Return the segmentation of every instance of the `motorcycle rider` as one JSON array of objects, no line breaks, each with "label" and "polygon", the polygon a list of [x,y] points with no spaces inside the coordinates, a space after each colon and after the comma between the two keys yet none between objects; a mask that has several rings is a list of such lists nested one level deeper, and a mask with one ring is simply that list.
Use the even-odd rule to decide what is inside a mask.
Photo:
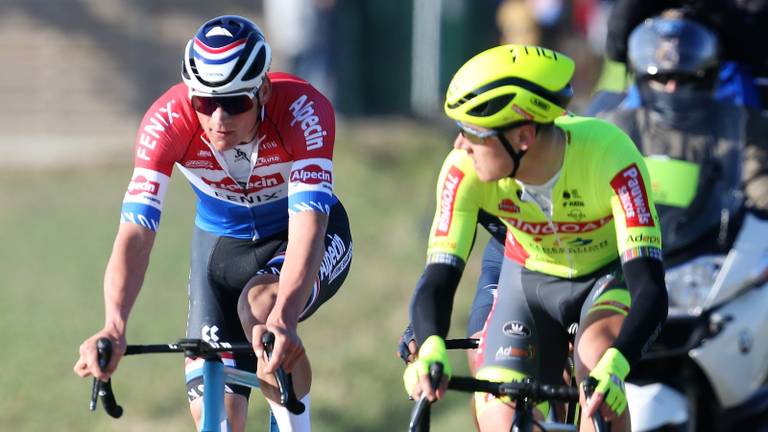
[{"label": "motorcycle rider", "polygon": [[[654,195],[662,224],[665,258],[684,255],[683,250],[724,249],[735,231],[735,223],[742,207],[765,219],[768,214],[768,118],[765,114],[715,98],[718,68],[720,63],[720,44],[715,33],[703,25],[687,17],[679,10],[669,10],[642,23],[630,34],[628,54],[629,64],[636,76],[641,102],[639,107],[630,109],[620,108],[600,114],[626,132],[646,157],[654,184]],[[743,205],[739,196],[740,190],[744,193]]]}]

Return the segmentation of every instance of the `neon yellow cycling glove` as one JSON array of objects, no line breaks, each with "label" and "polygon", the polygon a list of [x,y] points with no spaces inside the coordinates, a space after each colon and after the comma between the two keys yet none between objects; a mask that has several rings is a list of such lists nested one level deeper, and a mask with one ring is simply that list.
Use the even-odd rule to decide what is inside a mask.
[{"label": "neon yellow cycling glove", "polygon": [[621,352],[615,348],[609,348],[603,355],[589,375],[599,381],[594,391],[604,393],[604,401],[617,415],[621,415],[627,406],[627,402],[624,384],[624,381],[630,370],[628,362]]},{"label": "neon yellow cycling glove", "polygon": [[414,362],[407,366],[403,376],[404,384],[406,392],[410,395],[413,391],[417,384],[421,375],[428,375],[431,364],[437,362],[442,363],[443,367],[443,376],[450,377],[452,372],[445,346],[444,339],[436,335],[433,335],[426,339],[420,348],[418,353],[418,357]]}]

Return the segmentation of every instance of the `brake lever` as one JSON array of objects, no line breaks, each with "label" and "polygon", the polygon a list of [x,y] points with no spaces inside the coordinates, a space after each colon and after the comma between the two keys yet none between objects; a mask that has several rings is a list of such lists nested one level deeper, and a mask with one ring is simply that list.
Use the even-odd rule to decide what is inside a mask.
[{"label": "brake lever", "polygon": [[[281,404],[288,409],[288,411],[296,415],[301,414],[305,411],[306,407],[297,397],[294,390],[292,380],[292,374],[286,374],[282,367],[278,367],[275,371],[275,376],[281,396]],[[275,337],[273,333],[268,331],[262,335],[262,344],[267,355],[267,359],[271,361],[272,355],[272,351],[274,347]]]}]

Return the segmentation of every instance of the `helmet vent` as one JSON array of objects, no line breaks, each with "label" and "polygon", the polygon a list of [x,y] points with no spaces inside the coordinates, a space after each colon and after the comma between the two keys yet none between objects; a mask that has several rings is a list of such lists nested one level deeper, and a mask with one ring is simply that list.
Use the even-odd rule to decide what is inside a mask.
[{"label": "helmet vent", "polygon": [[509,104],[516,95],[513,93],[494,98],[478,105],[468,111],[468,114],[477,117],[484,117],[494,115]]},{"label": "helmet vent", "polygon": [[265,65],[266,57],[266,49],[262,46],[248,69],[242,79],[245,80],[250,80],[258,76],[263,70]]}]

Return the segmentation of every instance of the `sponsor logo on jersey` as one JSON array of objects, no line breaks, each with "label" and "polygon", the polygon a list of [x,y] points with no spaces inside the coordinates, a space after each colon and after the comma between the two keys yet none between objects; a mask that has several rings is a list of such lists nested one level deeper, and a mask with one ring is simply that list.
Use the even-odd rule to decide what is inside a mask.
[{"label": "sponsor logo on jersey", "polygon": [[511,218],[504,218],[512,228],[528,234],[537,235],[550,235],[556,233],[570,233],[575,234],[580,233],[584,233],[596,230],[604,226],[612,220],[612,216],[607,216],[601,219],[583,222],[560,222],[554,221],[550,224],[549,222],[527,222],[519,219]]},{"label": "sponsor logo on jersey", "polygon": [[281,157],[278,155],[269,155],[267,156],[262,156],[258,157],[256,162],[256,166],[268,165],[269,164],[277,163],[281,162]]},{"label": "sponsor logo on jersey", "polygon": [[[250,178],[245,191],[248,194],[254,193],[262,190],[280,185],[284,183],[284,179],[280,173],[275,173],[264,176],[255,175]],[[232,179],[228,177],[225,177],[220,180],[210,180],[204,177],[200,177],[202,181],[214,189],[226,190],[234,192],[243,192],[243,187]]]},{"label": "sponsor logo on jersey", "polygon": [[268,150],[269,149],[274,149],[278,147],[277,143],[274,141],[269,141],[267,142],[263,142],[259,144],[259,147],[262,149]]},{"label": "sponsor logo on jersey", "polygon": [[578,208],[573,208],[568,211],[567,216],[577,221],[581,221],[585,218],[585,214]]},{"label": "sponsor logo on jersey", "polygon": [[159,192],[160,184],[154,181],[151,181],[144,176],[140,175],[133,178],[130,182],[127,191],[128,195],[136,195],[144,193],[148,193],[157,196]]},{"label": "sponsor logo on jersey", "polygon": [[231,194],[214,190],[213,192],[216,197],[235,203],[246,204],[255,204],[280,199],[279,190],[274,192],[268,192],[260,194],[251,194],[247,195],[241,194]]},{"label": "sponsor logo on jersey", "polygon": [[585,246],[590,244],[594,241],[591,239],[585,239],[580,237],[576,237],[576,238],[568,240],[567,243],[570,245],[578,247],[579,246]]},{"label": "sponsor logo on jersey", "polygon": [[299,182],[309,184],[318,184],[323,182],[328,183],[332,183],[332,174],[330,171],[322,169],[323,168],[316,164],[311,164],[295,170],[291,173],[290,182]]},{"label": "sponsor logo on jersey", "polygon": [[615,248],[615,244],[610,243],[608,240],[599,241],[596,243],[592,240],[584,239],[580,239],[576,241],[568,241],[566,245],[557,245],[559,244],[550,245],[540,242],[527,242],[526,244],[531,250],[551,256],[562,255],[567,253],[572,255],[583,254],[590,254],[599,252],[611,245]]},{"label": "sponsor logo on jersey", "polygon": [[531,359],[535,356],[533,355],[534,351],[531,345],[528,349],[511,346],[500,346],[495,354],[495,361],[508,360],[514,358],[518,358]]},{"label": "sponsor logo on jersey", "polygon": [[531,333],[530,329],[523,323],[519,321],[508,321],[503,325],[502,330],[505,335],[515,337],[530,337]]},{"label": "sponsor logo on jersey", "polygon": [[655,245],[660,245],[661,241],[660,237],[655,235],[650,235],[643,233],[633,235],[629,234],[627,237],[627,243],[649,243]]},{"label": "sponsor logo on jersey", "polygon": [[313,105],[315,101],[308,101],[307,95],[302,95],[293,102],[289,108],[293,115],[293,119],[290,124],[292,126],[299,123],[303,132],[307,150],[315,150],[323,147],[323,137],[328,134],[319,123],[319,118],[315,113]]},{"label": "sponsor logo on jersey", "polygon": [[197,156],[198,157],[204,158],[208,158],[212,157],[212,153],[208,150],[207,150],[202,149],[198,151]]},{"label": "sponsor logo on jersey", "polygon": [[352,247],[348,250],[342,238],[336,234],[326,236],[330,239],[330,243],[326,247],[319,273],[321,279],[326,279],[329,283],[339,276],[350,263],[352,256]]},{"label": "sponsor logo on jersey", "polygon": [[172,111],[177,100],[171,99],[163,106],[146,118],[143,127],[139,136],[136,148],[136,157],[147,161],[151,160],[149,152],[153,151],[157,145],[157,141],[160,137],[160,133],[164,132],[166,128],[171,126],[174,120],[181,117],[179,113]]},{"label": "sponsor logo on jersey", "polygon": [[563,208],[574,207],[584,207],[585,205],[584,201],[581,198],[579,193],[577,189],[573,189],[571,190],[564,190],[562,194],[563,201],[562,206]]},{"label": "sponsor logo on jersey", "polygon": [[208,160],[186,160],[188,161],[184,161],[183,165],[186,167],[191,168],[201,168],[212,169],[214,165],[212,161]]},{"label": "sponsor logo on jersey", "polygon": [[650,227],[654,226],[654,222],[650,210],[650,206],[642,176],[636,164],[631,164],[613,178],[610,183],[620,200],[625,214],[626,224],[629,227],[645,226]]},{"label": "sponsor logo on jersey", "polygon": [[570,190],[564,190],[562,194],[563,199],[567,200],[574,199],[581,199],[581,197],[577,189],[572,189]]},{"label": "sponsor logo on jersey", "polygon": [[453,212],[457,190],[464,176],[463,172],[455,166],[451,166],[445,178],[440,196],[440,206],[437,227],[435,234],[437,236],[444,236],[448,235],[452,221]]},{"label": "sponsor logo on jersey", "polygon": [[511,213],[519,213],[521,208],[510,199],[503,199],[498,205],[499,210]]}]

